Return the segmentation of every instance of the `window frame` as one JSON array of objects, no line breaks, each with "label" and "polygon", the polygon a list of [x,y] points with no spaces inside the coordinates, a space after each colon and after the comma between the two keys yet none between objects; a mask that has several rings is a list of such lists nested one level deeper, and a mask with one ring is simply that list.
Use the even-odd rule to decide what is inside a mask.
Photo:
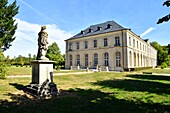
[{"label": "window frame", "polygon": [[97,47],[97,40],[93,40],[94,49],[95,48]]},{"label": "window frame", "polygon": [[69,62],[71,67],[73,64],[72,59],[73,61],[73,56],[71,55],[69,55]]},{"label": "window frame", "polygon": [[87,49],[88,47],[88,41],[85,41],[84,44],[84,48]]},{"label": "window frame", "polygon": [[85,66],[88,67],[88,54],[85,54]]},{"label": "window frame", "polygon": [[98,64],[98,54],[96,52],[94,55],[94,66],[97,66]]},{"label": "window frame", "polygon": [[105,66],[109,66],[109,53],[105,52],[107,53],[104,53],[104,58]]},{"label": "window frame", "polygon": [[120,46],[120,38],[121,37],[117,36],[115,38],[115,46]]},{"label": "window frame", "polygon": [[108,46],[108,39],[106,38],[104,38],[104,47]]},{"label": "window frame", "polygon": [[80,47],[79,42],[76,43],[76,48],[77,50],[81,48]]},{"label": "window frame", "polygon": [[121,67],[121,53],[120,52],[116,52],[116,67]]}]

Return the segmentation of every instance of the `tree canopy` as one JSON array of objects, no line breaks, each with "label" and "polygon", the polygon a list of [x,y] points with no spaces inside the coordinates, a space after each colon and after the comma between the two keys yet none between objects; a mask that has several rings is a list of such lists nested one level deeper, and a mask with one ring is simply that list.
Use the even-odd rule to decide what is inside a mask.
[{"label": "tree canopy", "polygon": [[[167,15],[159,19],[157,23],[158,24],[169,21],[170,17],[170,14]],[[168,0],[164,2],[163,5],[164,6],[165,6],[169,7],[170,5],[170,0]]]},{"label": "tree canopy", "polygon": [[16,5],[16,1],[12,2],[14,3],[8,4],[8,0],[0,0],[0,46],[2,50],[3,51],[7,50],[11,45],[12,44],[10,43],[14,41],[16,37],[14,37],[15,32],[17,28],[17,23],[16,25],[14,17],[18,12],[19,6]]},{"label": "tree canopy", "polygon": [[170,54],[167,53],[170,51],[170,45],[166,46],[162,46],[159,44],[157,43],[159,42],[152,42],[150,43],[151,45],[152,46],[156,49],[158,50],[157,57],[157,64],[160,65],[163,63],[166,63],[169,67],[170,65]]},{"label": "tree canopy", "polygon": [[46,54],[47,55],[45,56],[51,60],[55,61],[55,66],[56,64],[57,68],[62,65],[64,65],[64,59],[63,54],[62,56],[59,48],[56,42],[53,42],[55,43],[51,43],[53,44],[49,46]]}]

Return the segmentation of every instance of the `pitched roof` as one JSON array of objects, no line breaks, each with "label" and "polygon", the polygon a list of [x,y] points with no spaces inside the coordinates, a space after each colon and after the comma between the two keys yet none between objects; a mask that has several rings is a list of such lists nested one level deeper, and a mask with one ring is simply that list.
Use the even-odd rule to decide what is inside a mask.
[{"label": "pitched roof", "polygon": [[94,25],[92,25],[86,29],[81,31],[81,32],[68,39],[69,40],[83,37],[88,36],[99,34],[110,32],[121,30],[125,29],[127,29],[123,27],[114,21],[108,21],[106,22]]}]

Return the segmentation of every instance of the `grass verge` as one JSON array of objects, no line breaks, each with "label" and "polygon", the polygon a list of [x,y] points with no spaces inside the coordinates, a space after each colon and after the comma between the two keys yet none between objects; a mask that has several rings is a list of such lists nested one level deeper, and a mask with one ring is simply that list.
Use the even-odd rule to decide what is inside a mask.
[{"label": "grass verge", "polygon": [[161,113],[166,113],[170,112],[170,76],[152,75],[136,75],[121,73],[110,73],[102,72],[100,73],[94,73],[78,75],[71,75],[55,76],[54,81],[57,85],[60,90],[60,95],[52,99],[46,100],[33,100],[24,94],[18,92],[22,91],[25,85],[29,84],[31,82],[30,78],[9,78],[5,80],[0,80],[1,84],[0,85],[0,108],[1,106],[0,112],[3,113],[7,112],[10,113],[18,112],[21,113],[29,112],[44,113],[48,112],[53,113],[59,112],[60,113],[111,113],[115,112],[116,113]]}]

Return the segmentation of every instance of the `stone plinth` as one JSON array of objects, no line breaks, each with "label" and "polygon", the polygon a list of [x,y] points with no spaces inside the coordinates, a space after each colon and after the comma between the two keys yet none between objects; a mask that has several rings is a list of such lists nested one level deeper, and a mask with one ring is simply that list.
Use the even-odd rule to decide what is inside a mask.
[{"label": "stone plinth", "polygon": [[33,60],[32,62],[31,60],[32,68],[32,82],[27,87],[24,91],[35,96],[42,97],[50,96],[55,95],[58,93],[57,85],[53,82],[53,67],[54,61],[38,60]]},{"label": "stone plinth", "polygon": [[51,82],[50,72],[51,73],[53,73],[53,67],[54,61],[50,61],[38,60],[33,60],[32,62],[31,60],[32,68],[32,84],[37,84],[42,85],[43,82],[47,80],[47,79]]}]

